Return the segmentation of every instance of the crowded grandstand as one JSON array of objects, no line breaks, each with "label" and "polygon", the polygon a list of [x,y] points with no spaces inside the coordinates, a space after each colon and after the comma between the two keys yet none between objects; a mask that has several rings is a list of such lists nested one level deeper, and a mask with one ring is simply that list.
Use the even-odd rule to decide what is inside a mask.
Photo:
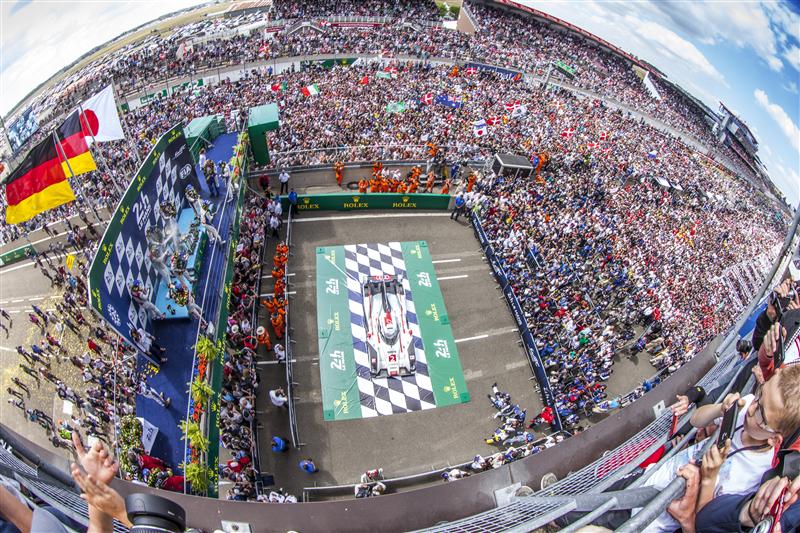
[{"label": "crowded grandstand", "polygon": [[[454,510],[386,524],[387,531],[439,525],[440,531],[599,527],[629,531],[730,531],[771,519],[792,532],[798,525],[798,429],[797,314],[800,307],[800,269],[785,266],[795,247],[793,213],[766,191],[772,186],[755,155],[721,138],[709,120],[709,110],[647,63],[572,25],[512,2],[467,0],[455,12],[426,1],[275,1],[220,4],[217,12],[122,45],[52,82],[15,111],[34,110],[39,127],[11,159],[3,179],[0,271],[5,285],[0,320],[5,352],[3,432],[1,519],[21,531],[122,530],[142,519],[131,507],[140,494],[163,496],[191,511],[171,524],[179,529],[248,521],[252,530],[358,530],[333,507],[325,519],[290,510],[268,525],[257,523],[258,507],[225,507],[227,500],[262,504],[365,499],[389,516],[394,494],[475,490],[477,480],[512,492]],[[506,359],[489,360],[493,347],[469,348],[482,335],[454,337],[463,315],[483,319],[487,336],[514,333]],[[414,442],[386,452],[397,434],[434,432],[441,425],[454,433],[426,458],[416,457]],[[55,159],[47,179],[73,183],[66,200],[31,201],[51,188],[32,184]],[[444,281],[478,275],[489,299],[452,289]],[[603,496],[609,491],[631,490],[627,505]],[[219,516],[209,519],[199,498],[212,500]],[[381,211],[337,218],[322,211]],[[662,409],[636,406],[658,393]],[[558,450],[573,457],[556,467]],[[114,111],[101,116],[100,96]]]}]

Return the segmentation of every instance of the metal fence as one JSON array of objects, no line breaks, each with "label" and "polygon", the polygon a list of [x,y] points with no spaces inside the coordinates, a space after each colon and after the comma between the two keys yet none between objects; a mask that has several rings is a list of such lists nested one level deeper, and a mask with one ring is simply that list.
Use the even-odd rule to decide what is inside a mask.
[{"label": "metal fence", "polygon": [[[290,432],[293,445],[296,448],[302,445],[299,435],[298,428],[295,404],[296,397],[294,389],[295,384],[293,373],[293,349],[291,345],[293,341],[291,338],[292,333],[290,325],[289,285],[289,261],[287,260],[285,267],[285,273],[287,281],[284,288],[285,293],[284,297],[287,304],[285,308],[286,312],[285,319],[286,330],[285,335],[285,377],[286,381],[289,416]],[[293,247],[291,240],[291,234],[293,215],[292,208],[290,208],[287,220],[286,235],[286,244],[289,248],[289,256]]]}]

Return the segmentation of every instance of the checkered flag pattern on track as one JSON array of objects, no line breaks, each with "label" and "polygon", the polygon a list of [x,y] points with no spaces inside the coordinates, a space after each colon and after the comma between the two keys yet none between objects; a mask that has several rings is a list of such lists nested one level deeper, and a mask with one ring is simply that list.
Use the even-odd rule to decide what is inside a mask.
[{"label": "checkered flag pattern on track", "polygon": [[[370,417],[436,408],[431,381],[410,286],[406,276],[405,263],[399,241],[386,244],[361,244],[344,246],[351,325],[362,416]],[[402,276],[407,306],[407,320],[414,333],[415,352],[417,357],[416,370],[414,376],[373,379],[370,372],[366,338],[365,320],[361,280],[378,275]]]}]

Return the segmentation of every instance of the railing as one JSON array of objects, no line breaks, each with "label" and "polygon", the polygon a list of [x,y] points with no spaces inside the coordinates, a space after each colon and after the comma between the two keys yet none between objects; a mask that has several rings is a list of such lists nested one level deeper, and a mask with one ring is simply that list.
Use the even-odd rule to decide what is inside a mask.
[{"label": "railing", "polygon": [[[568,476],[531,496],[514,498],[511,503],[476,515],[423,530],[427,532],[448,533],[453,531],[478,532],[532,531],[575,509],[576,505],[571,499],[555,500],[551,498],[556,496],[567,497],[575,495],[600,493],[636,468],[640,462],[654,453],[667,442],[672,423],[672,414],[667,410],[641,431],[609,453]],[[735,351],[718,363],[698,383],[705,388],[710,389],[709,385],[728,372],[739,359]]]},{"label": "railing", "polygon": [[505,297],[510,310],[511,310],[518,328],[521,342],[525,350],[532,371],[537,380],[541,394],[543,403],[553,409],[555,417],[553,427],[554,431],[563,431],[562,421],[557,408],[552,390],[533,336],[531,332],[521,306],[501,266],[497,260],[492,246],[482,227],[478,214],[472,213],[471,220],[476,238],[484,251],[488,263]]},{"label": "railing", "polygon": [[[334,54],[324,54],[300,56],[284,56],[251,62],[235,63],[228,61],[221,61],[215,66],[209,63],[208,70],[195,72],[191,75],[198,78],[212,74],[217,70],[217,76],[221,77],[219,69],[224,66],[241,66],[240,71],[247,71],[254,68],[260,68],[265,69],[269,64],[274,64],[278,61],[297,61],[314,58],[335,58],[347,53],[348,57],[369,58],[378,58],[377,54],[349,53],[345,51],[338,51]],[[582,88],[562,82],[555,82],[551,80],[552,83],[572,92],[587,95],[618,107],[622,107],[636,114],[654,121],[661,125],[659,129],[668,131],[672,134],[679,133],[691,140],[695,150],[703,149],[711,154],[712,150],[690,133],[673,127],[625,102],[618,101],[611,97],[605,96],[588,89]],[[403,60],[420,62],[430,60],[453,63],[464,62],[480,62],[484,58],[468,57],[449,57],[445,56],[424,59],[419,57],[403,56]],[[133,98],[142,91],[156,90],[163,83],[168,85],[171,80],[185,79],[189,74],[174,76],[158,85],[147,88],[143,87],[138,91],[134,91],[125,96],[124,99]],[[525,70],[513,65],[497,66],[495,67],[506,70],[523,70],[527,78],[543,81],[542,76],[534,75],[536,66],[533,71]],[[726,166],[732,174],[739,176],[739,171],[728,160]]]},{"label": "railing", "polygon": [[[256,472],[261,472],[260,463],[260,444],[258,435],[259,433],[257,426],[255,413],[250,422],[250,430],[254,441],[251,452],[251,456],[253,461],[253,466]],[[257,276],[255,291],[255,299],[251,316],[251,327],[257,330],[259,317],[259,312],[261,307],[260,300],[262,275]],[[260,261],[262,272],[265,258],[266,247],[266,235],[262,241],[260,255]],[[246,180],[243,175],[241,183],[242,188],[247,188]],[[256,372],[256,368],[251,368],[252,372]]]},{"label": "railing", "polygon": [[[300,441],[296,416],[293,367],[293,353],[290,322],[289,287],[289,263],[288,259],[285,265],[285,273],[287,281],[284,290],[284,298],[286,303],[285,328],[285,375],[287,390],[287,399],[291,439],[294,447],[296,448],[302,445]],[[289,249],[289,255],[291,255],[292,246],[291,239],[291,234],[293,214],[291,207],[287,218],[286,241],[286,245]]]}]

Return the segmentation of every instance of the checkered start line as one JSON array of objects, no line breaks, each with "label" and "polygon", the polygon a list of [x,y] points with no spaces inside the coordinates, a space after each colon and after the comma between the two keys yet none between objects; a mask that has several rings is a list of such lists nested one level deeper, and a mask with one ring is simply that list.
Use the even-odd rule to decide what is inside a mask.
[{"label": "checkered start line", "polygon": [[[410,285],[406,275],[406,268],[400,242],[391,242],[387,244],[361,244],[344,246],[350,316],[362,417],[394,414],[435,408],[436,404],[414,304]],[[415,353],[417,358],[416,372],[413,376],[390,378],[372,378],[369,367],[362,288],[360,280],[366,277],[380,275],[402,276],[407,306],[407,319],[414,332]]]}]

